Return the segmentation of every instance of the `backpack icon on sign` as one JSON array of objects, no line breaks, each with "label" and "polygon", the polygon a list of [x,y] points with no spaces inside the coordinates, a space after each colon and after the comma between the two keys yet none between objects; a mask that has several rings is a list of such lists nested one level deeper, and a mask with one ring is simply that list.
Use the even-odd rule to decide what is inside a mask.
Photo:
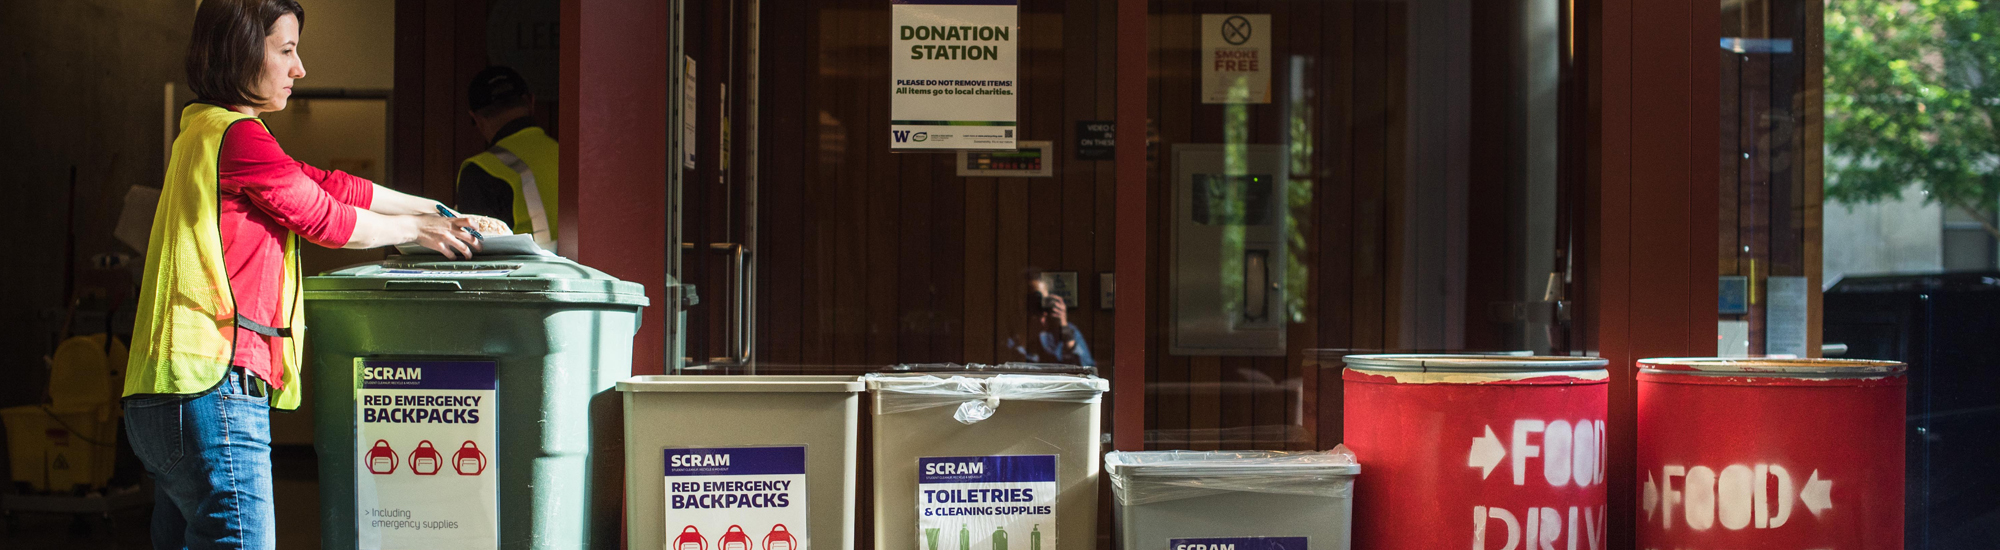
[{"label": "backpack icon on sign", "polygon": [[384,440],[379,439],[364,455],[364,461],[368,470],[373,474],[380,475],[385,475],[393,473],[397,466],[397,454]]},{"label": "backpack icon on sign", "polygon": [[453,456],[454,467],[459,475],[472,476],[481,474],[487,465],[487,457],[479,450],[475,442],[467,440],[463,443],[461,447]]},{"label": "backpack icon on sign", "polygon": [[684,528],[681,534],[674,539],[672,550],[706,550],[706,540],[700,534],[695,526],[689,525]]},{"label": "backpack icon on sign", "polygon": [[429,440],[423,440],[411,454],[409,458],[409,467],[414,474],[427,476],[436,474],[443,466],[443,457],[435,448]]},{"label": "backpack icon on sign", "polygon": [[722,550],[753,550],[753,541],[743,530],[739,525],[732,525],[728,529],[719,539],[719,548]]},{"label": "backpack icon on sign", "polygon": [[787,529],[783,524],[776,524],[770,533],[763,538],[763,550],[795,550],[797,546],[797,540]]}]

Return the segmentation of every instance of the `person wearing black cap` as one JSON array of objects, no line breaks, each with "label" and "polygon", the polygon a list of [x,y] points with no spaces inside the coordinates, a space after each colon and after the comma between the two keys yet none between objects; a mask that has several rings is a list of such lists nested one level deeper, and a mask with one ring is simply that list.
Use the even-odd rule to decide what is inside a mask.
[{"label": "person wearing black cap", "polygon": [[515,234],[532,234],[535,242],[551,252],[556,252],[559,144],[537,125],[534,115],[534,96],[521,75],[509,67],[493,66],[479,72],[468,87],[468,101],[473,122],[488,141],[487,150],[464,161],[458,174],[457,199],[459,211],[511,221]]}]

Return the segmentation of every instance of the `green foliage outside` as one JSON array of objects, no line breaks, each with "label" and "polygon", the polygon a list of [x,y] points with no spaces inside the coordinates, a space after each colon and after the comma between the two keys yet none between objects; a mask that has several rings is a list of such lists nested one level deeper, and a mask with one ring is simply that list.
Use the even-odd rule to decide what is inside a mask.
[{"label": "green foliage outside", "polygon": [[1898,199],[1906,188],[1915,184],[1925,191],[1925,201],[1966,212],[1983,223],[1985,230],[2000,239],[2000,230],[1992,222],[1995,208],[2000,206],[2000,2],[1965,0],[1828,0],[1825,15],[1826,196],[1833,201],[1851,205]]}]

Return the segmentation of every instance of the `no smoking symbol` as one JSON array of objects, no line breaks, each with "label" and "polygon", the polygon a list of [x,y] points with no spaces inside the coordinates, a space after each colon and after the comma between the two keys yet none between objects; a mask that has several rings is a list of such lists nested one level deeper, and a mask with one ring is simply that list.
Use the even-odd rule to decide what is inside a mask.
[{"label": "no smoking symbol", "polygon": [[1232,45],[1241,45],[1245,43],[1251,38],[1253,31],[1251,24],[1245,17],[1238,15],[1229,17],[1222,25],[1222,34],[1225,41]]}]

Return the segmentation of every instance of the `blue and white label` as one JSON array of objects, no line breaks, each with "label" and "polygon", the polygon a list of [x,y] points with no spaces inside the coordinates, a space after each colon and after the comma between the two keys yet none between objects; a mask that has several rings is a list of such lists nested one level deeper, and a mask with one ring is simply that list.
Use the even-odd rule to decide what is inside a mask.
[{"label": "blue and white label", "polygon": [[1308,537],[1225,537],[1223,538],[1198,538],[1170,539],[1168,550],[1308,550]]},{"label": "blue and white label", "polygon": [[802,550],[809,547],[806,476],[806,446],[774,446],[770,447],[674,448],[663,449],[664,480],[666,488],[664,526],[669,549],[677,550]]},{"label": "blue and white label", "polygon": [[358,546],[368,549],[492,548],[498,547],[496,451],[496,364],[492,361],[383,361],[360,359],[355,362],[360,387],[356,394],[356,513]]},{"label": "blue and white label", "polygon": [[938,457],[920,458],[918,466],[918,534],[926,544],[921,550],[959,550],[1012,548],[1034,550],[1056,547],[1056,513],[1059,491],[1056,455],[1016,455],[1010,456]]}]

